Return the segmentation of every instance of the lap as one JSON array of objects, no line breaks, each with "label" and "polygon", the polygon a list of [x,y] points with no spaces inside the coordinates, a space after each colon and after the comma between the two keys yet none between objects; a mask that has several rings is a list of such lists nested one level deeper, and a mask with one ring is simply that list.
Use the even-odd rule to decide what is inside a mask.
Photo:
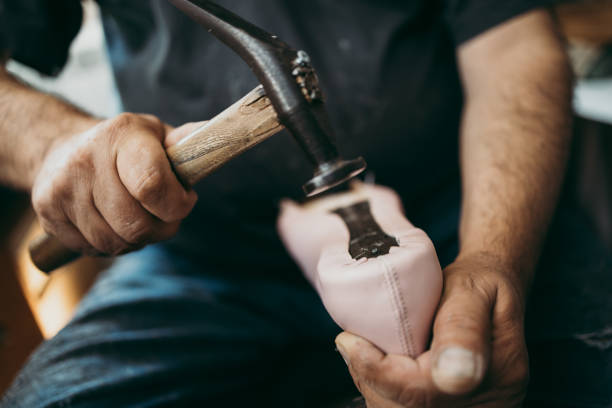
[{"label": "lap", "polygon": [[[210,405],[215,406],[321,406],[321,401],[354,392],[344,364],[334,351],[333,338],[339,330],[328,317],[315,292],[306,285],[287,284],[271,279],[260,279],[255,266],[252,279],[224,277],[218,273],[207,274],[197,265],[170,255],[158,246],[124,257],[101,277],[81,305],[73,321],[55,337],[36,351],[0,405],[10,407],[73,406],[77,407]],[[610,338],[612,323],[612,262],[610,256],[584,228],[585,224],[566,217],[566,224],[553,227],[540,270],[536,276],[528,310],[527,332],[532,377],[528,397],[529,407],[608,407],[612,402],[612,348]]]},{"label": "lap", "polygon": [[125,256],[103,274],[83,301],[71,323],[35,352],[3,400],[3,406],[144,406],[191,405],[195,402],[227,406],[260,405],[264,400],[266,406],[317,406],[316,399],[332,398],[352,388],[344,364],[334,350],[333,337],[340,331],[328,317],[317,296],[307,285],[292,285],[257,279],[257,271],[253,270],[253,279],[232,280],[204,273],[196,265],[172,256],[159,247],[151,247],[138,253]]}]

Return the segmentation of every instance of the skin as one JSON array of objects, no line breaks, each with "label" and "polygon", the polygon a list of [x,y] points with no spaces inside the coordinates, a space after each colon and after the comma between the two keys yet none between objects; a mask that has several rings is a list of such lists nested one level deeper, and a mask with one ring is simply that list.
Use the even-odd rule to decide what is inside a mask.
[{"label": "skin", "polygon": [[198,124],[190,124],[178,129],[173,129],[151,115],[125,114],[106,120],[94,118],[58,99],[33,90],[15,80],[0,63],[0,183],[31,192],[33,206],[44,230],[58,237],[68,248],[92,255],[111,255],[124,253],[150,243],[171,238],[177,231],[181,220],[187,216],[197,201],[195,192],[185,190],[172,171],[164,149],[184,136]]},{"label": "skin", "polygon": [[344,358],[355,383],[371,408],[424,407],[521,407],[528,379],[528,359],[523,330],[526,299],[542,243],[557,201],[565,169],[570,142],[571,94],[571,73],[565,52],[549,14],[543,11],[534,11],[515,18],[482,34],[459,47],[457,55],[466,100],[460,137],[460,150],[463,196],[459,254],[456,260],[444,270],[445,286],[434,323],[431,349],[416,359],[395,355],[386,355],[367,341],[349,333],[341,333],[336,340],[337,348]]},{"label": "skin", "polygon": [[[415,360],[402,356],[386,355],[362,338],[343,332],[335,341],[369,407],[520,407],[528,376],[527,354],[523,332],[525,300],[542,242],[558,196],[568,152],[571,75],[565,54],[547,12],[531,12],[501,25],[460,46],[457,53],[466,99],[461,135],[461,155],[463,186],[463,212],[460,228],[460,253],[456,261],[445,269],[445,288],[435,321],[432,348]],[[196,202],[195,193],[184,190],[171,171],[162,147],[180,139],[191,127],[173,130],[152,116],[127,114],[103,121],[91,117],[61,101],[25,87],[0,68],[0,182],[31,192],[33,204],[45,231],[58,236],[69,248],[94,253],[117,254],[172,235]]]}]

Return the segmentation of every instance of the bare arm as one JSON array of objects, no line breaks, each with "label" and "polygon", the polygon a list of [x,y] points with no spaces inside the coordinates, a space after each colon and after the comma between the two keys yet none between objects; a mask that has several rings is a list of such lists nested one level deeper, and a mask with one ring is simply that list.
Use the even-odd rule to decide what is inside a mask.
[{"label": "bare arm", "polygon": [[[473,390],[488,372],[492,382],[517,393],[504,397],[519,406],[528,370],[523,325],[527,292],[547,229],[556,205],[565,170],[570,141],[571,99],[571,72],[563,46],[557,35],[550,15],[543,10],[518,17],[462,45],[457,52],[466,100],[460,138],[460,152],[463,194],[459,257],[445,271],[445,291],[434,325],[432,377],[438,388],[448,393],[461,394]],[[471,360],[473,370],[467,375],[458,363]]]},{"label": "bare arm", "polygon": [[335,342],[345,358],[356,384],[371,406],[380,407],[498,407],[521,407],[528,378],[528,366],[523,327],[526,294],[544,237],[558,198],[569,149],[571,76],[568,62],[549,15],[541,10],[518,17],[486,32],[461,46],[457,52],[466,101],[461,132],[460,152],[463,184],[462,218],[460,224],[460,252],[458,258],[444,270],[444,292],[435,318],[431,350],[412,360],[404,356],[386,355],[364,340],[343,332]]},{"label": "bare arm", "polygon": [[538,257],[542,241],[556,204],[563,178],[569,149],[571,125],[571,86],[572,76],[565,52],[548,13],[539,11],[514,20],[463,45],[458,52],[459,63],[466,99],[461,135],[461,162],[463,186],[462,217],[460,227],[460,257],[480,252],[492,255],[505,264],[527,285]]},{"label": "bare arm", "polygon": [[32,188],[35,177],[50,145],[56,139],[84,131],[94,126],[99,121],[80,111],[76,108],[52,96],[38,92],[19,82],[6,71],[4,62],[0,60],[0,183],[28,191]]}]

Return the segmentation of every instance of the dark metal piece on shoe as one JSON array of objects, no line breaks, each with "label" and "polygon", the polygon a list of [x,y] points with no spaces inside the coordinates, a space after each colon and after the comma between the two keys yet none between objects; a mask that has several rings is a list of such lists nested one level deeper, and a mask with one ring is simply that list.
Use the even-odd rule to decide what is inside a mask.
[{"label": "dark metal piece on shoe", "polygon": [[388,235],[383,231],[374,218],[371,212],[369,201],[362,201],[350,206],[336,209],[332,213],[339,215],[347,226],[350,235],[349,252],[353,259],[358,260],[362,258],[375,258],[389,253],[391,247],[398,247],[399,243],[395,238]]}]

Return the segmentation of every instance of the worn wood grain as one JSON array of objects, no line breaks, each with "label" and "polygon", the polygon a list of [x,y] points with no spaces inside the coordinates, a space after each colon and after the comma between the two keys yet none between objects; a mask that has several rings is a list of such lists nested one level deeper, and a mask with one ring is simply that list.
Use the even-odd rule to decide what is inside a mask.
[{"label": "worn wood grain", "polygon": [[177,174],[187,185],[193,185],[235,157],[283,129],[271,104],[260,85],[244,97],[175,145],[169,148],[167,152]]}]

